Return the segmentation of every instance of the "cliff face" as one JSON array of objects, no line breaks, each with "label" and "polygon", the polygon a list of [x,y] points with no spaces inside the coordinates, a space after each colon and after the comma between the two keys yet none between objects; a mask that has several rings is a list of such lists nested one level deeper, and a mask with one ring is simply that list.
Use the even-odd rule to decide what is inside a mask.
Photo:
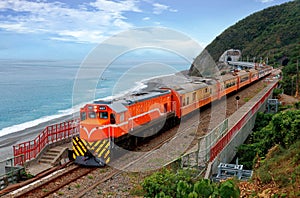
[{"label": "cliff face", "polygon": [[[279,65],[283,63],[288,64],[287,60],[294,61],[299,56],[300,42],[300,0],[296,0],[266,9],[255,13],[243,19],[227,29],[221,34],[215,38],[213,42],[206,47],[207,52],[201,53],[195,60],[190,69],[190,75],[199,75],[196,68],[201,68],[210,66],[212,64],[210,59],[206,58],[209,53],[214,61],[218,61],[223,52],[229,49],[240,49],[242,52],[242,57],[244,61],[254,61],[252,59],[266,61],[274,65]],[[198,60],[203,58],[206,60]]]}]

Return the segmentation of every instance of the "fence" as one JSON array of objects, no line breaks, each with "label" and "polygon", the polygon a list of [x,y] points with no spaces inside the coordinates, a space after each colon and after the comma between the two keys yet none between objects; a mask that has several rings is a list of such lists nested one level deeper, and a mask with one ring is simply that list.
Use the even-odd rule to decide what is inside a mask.
[{"label": "fence", "polygon": [[79,133],[78,127],[79,125],[79,120],[78,118],[76,119],[69,120],[61,123],[48,126],[33,140],[21,143],[13,146],[14,161],[14,165],[22,165],[27,161],[31,160],[37,157],[40,152],[48,145],[71,137]]},{"label": "fence", "polygon": [[210,154],[210,161],[213,161],[215,158],[231,140],[234,135],[245,125],[248,121],[258,110],[261,106],[267,99],[271,94],[273,90],[277,85],[277,83],[274,83],[260,99],[260,100],[256,102],[254,106],[245,114],[243,116],[224,136],[214,145],[211,147]]},{"label": "fence", "polygon": [[210,149],[228,130],[228,119],[226,119],[222,122],[209,133],[199,139],[197,150],[191,152],[186,155],[183,156],[181,160],[182,162],[182,166],[205,166],[207,161],[210,159]]}]

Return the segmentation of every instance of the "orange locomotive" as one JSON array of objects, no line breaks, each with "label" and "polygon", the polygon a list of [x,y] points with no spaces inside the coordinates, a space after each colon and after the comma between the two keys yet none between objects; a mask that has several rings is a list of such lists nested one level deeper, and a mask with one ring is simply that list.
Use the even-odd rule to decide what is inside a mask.
[{"label": "orange locomotive", "polygon": [[215,79],[210,78],[192,77],[183,78],[177,75],[162,78],[166,81],[170,82],[153,89],[154,90],[144,89],[137,93],[128,94],[110,101],[99,100],[91,104],[85,105],[80,111],[80,132],[79,137],[73,138],[73,157],[76,163],[85,165],[96,166],[103,166],[111,161],[112,151],[116,143],[121,142],[125,143],[129,146],[136,143],[138,138],[144,138],[156,134],[164,127],[168,128],[174,126],[182,117],[215,100],[222,98],[223,96],[235,91],[271,73],[273,67],[266,67],[259,70],[252,69],[248,71],[240,71],[234,75],[228,74]]}]

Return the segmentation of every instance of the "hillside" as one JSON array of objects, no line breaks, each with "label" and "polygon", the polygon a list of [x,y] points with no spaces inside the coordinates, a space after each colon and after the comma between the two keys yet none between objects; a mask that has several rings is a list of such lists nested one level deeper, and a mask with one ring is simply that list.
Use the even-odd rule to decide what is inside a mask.
[{"label": "hillside", "polygon": [[[195,68],[203,68],[203,57],[207,57],[207,52],[211,55],[212,59],[217,62],[222,53],[230,48],[242,50],[243,61],[253,61],[254,58],[258,62],[262,57],[262,60],[267,61],[268,56],[268,63],[275,66],[290,64],[295,64],[298,57],[299,59],[300,43],[300,0],[296,0],[266,9],[255,13],[243,19],[227,29],[223,33],[216,37],[214,41],[206,47],[206,51],[200,54],[195,60],[190,69],[190,75],[200,75]],[[210,61],[204,67],[209,67],[213,66]]]}]

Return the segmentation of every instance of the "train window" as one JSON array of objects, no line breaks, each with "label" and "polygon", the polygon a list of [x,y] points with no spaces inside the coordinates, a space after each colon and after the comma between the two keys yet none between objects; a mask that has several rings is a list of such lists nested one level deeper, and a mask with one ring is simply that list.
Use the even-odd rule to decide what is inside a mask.
[{"label": "train window", "polygon": [[192,100],[195,101],[196,99],[196,92],[194,92],[193,95]]},{"label": "train window", "polygon": [[205,90],[206,94],[208,91],[208,89],[206,87]]},{"label": "train window", "polygon": [[249,78],[249,76],[245,76],[241,78],[241,82],[247,81]]},{"label": "train window", "polygon": [[187,106],[189,103],[189,97],[187,97]]},{"label": "train window", "polygon": [[80,116],[81,120],[81,121],[86,120],[86,112],[81,112]]},{"label": "train window", "polygon": [[124,120],[124,113],[121,113],[120,116],[120,122],[123,122]]},{"label": "train window", "polygon": [[233,86],[237,83],[234,81],[227,81],[225,87],[226,88],[228,88]]},{"label": "train window", "polygon": [[100,118],[103,119],[108,119],[108,113],[106,112],[100,112],[99,115]]},{"label": "train window", "polygon": [[89,114],[89,118],[93,118],[92,119],[96,118],[96,113],[94,112],[89,112],[88,116]]},{"label": "train window", "polygon": [[185,98],[183,98],[183,106],[185,106]]}]

